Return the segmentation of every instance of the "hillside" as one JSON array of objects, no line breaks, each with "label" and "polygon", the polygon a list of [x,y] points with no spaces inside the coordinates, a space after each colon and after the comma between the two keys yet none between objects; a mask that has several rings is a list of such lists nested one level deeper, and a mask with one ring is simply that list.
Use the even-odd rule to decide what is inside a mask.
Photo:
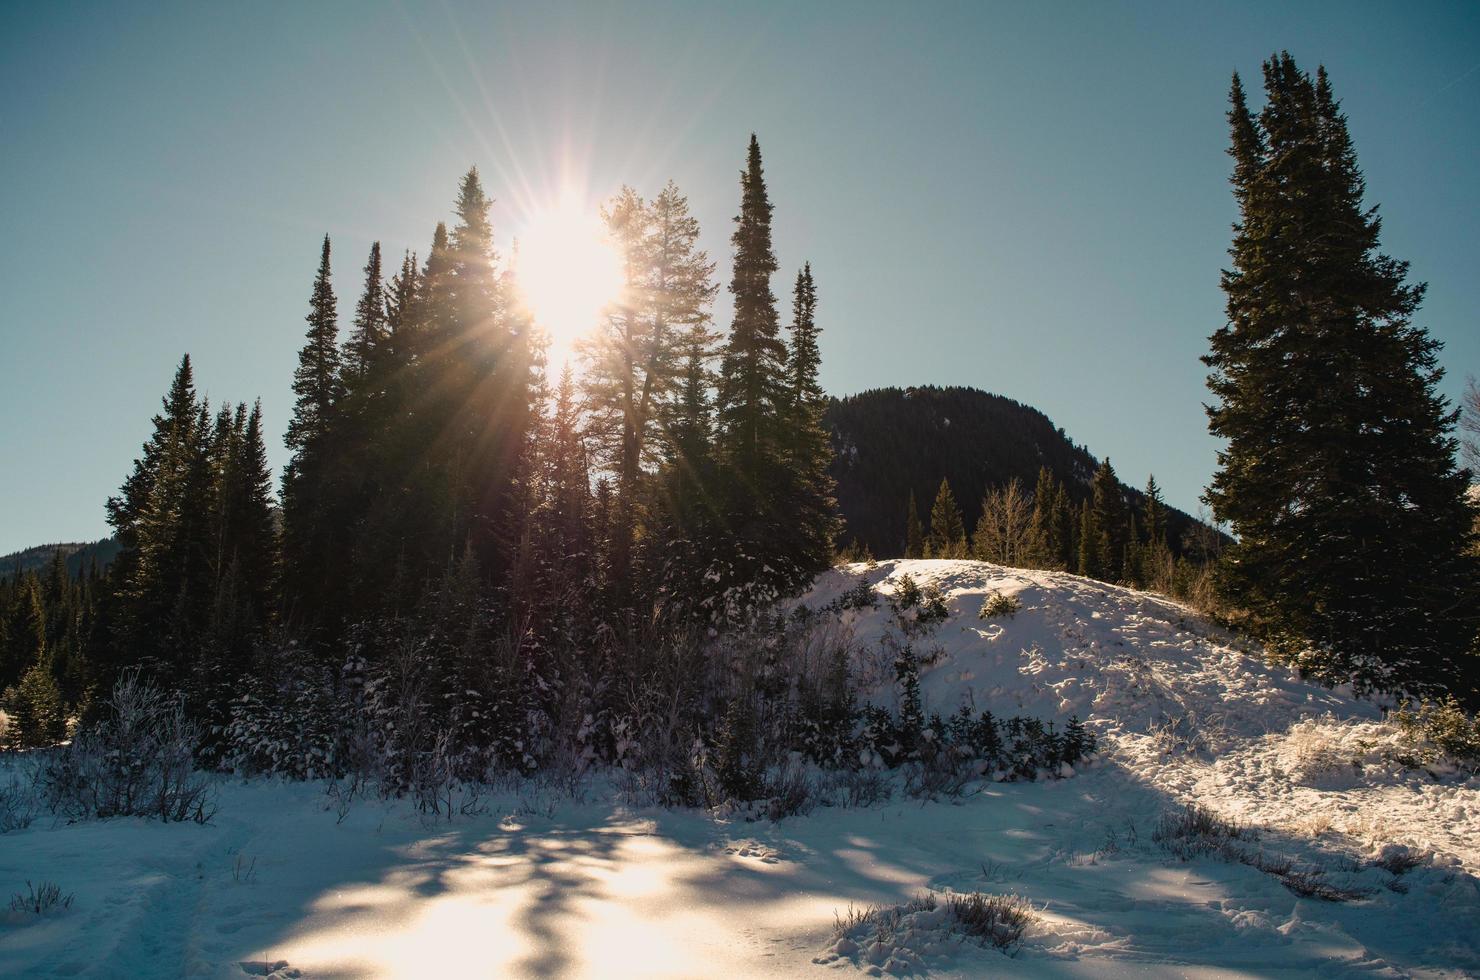
[{"label": "hillside", "polygon": [[[1404,766],[1396,734],[1372,704],[1300,681],[1172,601],[1074,576],[964,561],[889,561],[828,571],[802,601],[819,610],[865,583],[876,604],[846,611],[833,627],[851,638],[860,697],[881,704],[896,694],[887,652],[894,621],[888,602],[906,575],[943,593],[948,616],[916,642],[926,711],[949,712],[961,703],[1062,723],[1075,713],[1100,737],[1100,754],[1062,779],[970,783],[962,797],[931,802],[903,795],[897,774],[878,773],[894,797],[851,803],[820,773],[812,790],[832,801],[778,822],[743,812],[659,808],[628,796],[634,774],[549,774],[487,790],[456,818],[432,820],[405,799],[367,797],[345,806],[321,784],[222,777],[218,813],[207,826],[126,819],[69,824],[44,818],[0,837],[0,887],[52,880],[76,898],[68,910],[38,922],[0,915],[0,961],[26,975],[372,976],[452,975],[665,977],[934,976],[1474,975],[1480,968],[1480,778]],[[1034,911],[1014,959],[948,931],[941,912],[908,905],[926,891],[1018,894]],[[1203,852],[1167,819],[1195,802],[1234,832]],[[1012,617],[978,618],[983,599],[999,591],[1021,603]],[[850,929],[847,917],[877,904],[884,912]],[[0,792],[8,763],[24,779],[23,758],[0,759]]]},{"label": "hillside", "polygon": [[61,550],[66,556],[68,571],[74,577],[85,574],[95,561],[100,570],[107,567],[120,550],[117,541],[111,537],[92,542],[62,542],[35,546],[0,557],[0,578],[20,572],[40,572],[49,567],[57,550]]},{"label": "hillside", "polygon": [[[881,388],[830,401],[825,418],[836,455],[831,471],[837,482],[837,498],[847,526],[841,540],[844,544],[855,537],[879,557],[901,555],[907,504],[912,489],[925,518],[942,477],[950,481],[969,530],[979,517],[982,492],[1017,478],[1031,494],[1040,466],[1047,466],[1069,490],[1075,503],[1089,496],[1089,483],[1099,460],[1085,447],[1076,444],[1042,412],[1013,400],[971,388],[925,386],[913,388]],[[1169,544],[1180,554],[1186,534],[1198,523],[1187,513],[1169,507]],[[1127,486],[1125,495],[1138,507],[1144,498],[1137,486]],[[1120,474],[1122,478],[1143,486],[1146,474]]]}]

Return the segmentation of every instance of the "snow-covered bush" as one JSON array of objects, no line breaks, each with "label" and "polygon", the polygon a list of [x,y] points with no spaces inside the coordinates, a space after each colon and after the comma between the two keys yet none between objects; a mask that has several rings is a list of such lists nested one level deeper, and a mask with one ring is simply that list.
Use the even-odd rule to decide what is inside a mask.
[{"label": "snow-covered bush", "polygon": [[978,615],[978,619],[987,620],[1001,617],[1010,618],[1022,609],[1021,602],[1014,597],[1000,592],[994,592],[984,600]]},{"label": "snow-covered bush", "polygon": [[1437,762],[1446,762],[1470,773],[1480,773],[1480,715],[1468,715],[1452,696],[1442,701],[1425,701],[1417,705],[1405,704],[1390,717],[1418,754],[1418,763],[1427,766]]},{"label": "snow-covered bush", "polygon": [[1017,948],[1026,929],[1036,917],[1031,903],[1017,895],[1000,895],[977,892],[967,893],[953,893],[946,894],[946,906],[962,931],[969,936],[1009,953]]},{"label": "snow-covered bush", "polygon": [[933,965],[946,965],[946,958],[965,941],[993,947],[1011,956],[1017,950],[1027,929],[1038,917],[1031,903],[1018,895],[946,892],[942,895],[927,891],[900,906],[849,908],[845,915],[835,913],[834,939],[823,954],[813,961],[823,965],[845,960],[866,967],[871,974],[913,975],[929,972]]},{"label": "snow-covered bush", "polygon": [[125,816],[143,816],[167,821],[209,822],[216,810],[215,793],[209,778],[196,769],[194,754],[203,737],[198,726],[187,717],[181,696],[165,693],[132,671],[118,680],[107,703],[105,719],[79,732],[70,743],[58,749],[45,761],[40,777],[43,796],[50,811],[71,820]]}]

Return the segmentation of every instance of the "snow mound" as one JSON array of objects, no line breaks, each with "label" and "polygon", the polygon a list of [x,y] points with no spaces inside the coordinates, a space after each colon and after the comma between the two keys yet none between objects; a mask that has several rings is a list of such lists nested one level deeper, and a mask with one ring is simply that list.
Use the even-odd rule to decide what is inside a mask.
[{"label": "snow mound", "polygon": [[[922,588],[934,585],[943,594],[949,615],[933,632],[915,641],[925,709],[947,715],[963,705],[997,714],[1066,719],[1074,714],[1102,735],[1121,732],[1158,733],[1162,738],[1200,740],[1215,751],[1230,739],[1283,731],[1301,719],[1319,716],[1376,719],[1381,714],[1374,704],[1301,680],[1292,670],[1267,664],[1258,652],[1181,604],[1155,595],[1058,572],[1017,569],[969,560],[888,560],[873,565],[852,564],[824,573],[801,601],[813,609],[835,603],[865,580],[881,600],[873,608],[849,609],[843,613],[856,641],[862,697],[877,704],[894,704],[892,654],[886,641],[899,635],[888,600],[907,574]],[[999,593],[1019,603],[1017,612],[981,619],[983,604]]]}]

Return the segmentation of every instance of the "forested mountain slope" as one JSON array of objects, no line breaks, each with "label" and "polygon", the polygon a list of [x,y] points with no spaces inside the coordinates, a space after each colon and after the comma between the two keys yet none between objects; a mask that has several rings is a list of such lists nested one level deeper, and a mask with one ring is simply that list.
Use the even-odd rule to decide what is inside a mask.
[{"label": "forested mountain slope", "polygon": [[[831,470],[837,482],[837,497],[846,525],[840,544],[856,539],[879,557],[902,555],[908,499],[912,490],[925,518],[942,477],[948,480],[961,507],[968,531],[977,521],[982,493],[1017,478],[1031,494],[1041,465],[1049,468],[1057,480],[1068,487],[1075,503],[1090,496],[1090,482],[1098,462],[1086,447],[1077,445],[1041,411],[1007,398],[972,388],[925,386],[875,389],[829,402],[825,420],[837,454]],[[1199,522],[1184,512],[1169,508],[1168,543],[1177,555],[1187,550],[1186,536]],[[1139,511],[1143,497],[1138,489],[1126,487],[1126,499]]]},{"label": "forested mountain slope", "polygon": [[87,573],[95,560],[100,570],[106,568],[119,551],[119,545],[114,538],[107,538],[92,542],[62,542],[34,546],[0,557],[0,578],[20,572],[39,572],[49,567],[57,550],[61,550],[66,557],[68,571],[74,577]]}]

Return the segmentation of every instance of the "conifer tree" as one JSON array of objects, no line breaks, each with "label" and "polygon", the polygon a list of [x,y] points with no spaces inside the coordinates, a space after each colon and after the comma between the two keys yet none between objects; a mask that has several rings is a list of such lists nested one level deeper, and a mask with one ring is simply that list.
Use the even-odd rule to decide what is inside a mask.
[{"label": "conifer tree", "polygon": [[966,533],[963,519],[953,493],[947,480],[943,479],[931,509],[929,534],[926,543],[926,556],[932,558],[963,558],[967,553]]},{"label": "conifer tree", "polygon": [[1048,466],[1041,466],[1034,489],[1028,539],[1028,561],[1034,567],[1049,569],[1058,568],[1063,547],[1058,539],[1059,529],[1055,513],[1058,484]]},{"label": "conifer tree", "polygon": [[727,461],[752,494],[763,497],[773,489],[768,485],[779,465],[777,421],[784,396],[786,350],[779,334],[779,322],[769,277],[778,269],[771,242],[772,205],[767,195],[758,140],[752,135],[749,145],[747,167],[741,174],[742,201],[732,241],[735,250],[733,276],[729,287],[735,301],[730,337],[723,353],[719,382],[718,417],[720,437]]},{"label": "conifer tree", "polygon": [[911,489],[907,509],[904,556],[908,559],[916,559],[923,558],[925,554],[925,544],[922,524],[914,492]]},{"label": "conifer tree", "polygon": [[51,664],[39,661],[28,669],[17,686],[6,691],[6,707],[11,716],[5,739],[11,747],[23,749],[46,747],[61,741],[66,735],[66,716],[60,692],[52,675]]},{"label": "conifer tree", "polygon": [[343,383],[352,389],[364,386],[381,354],[387,338],[387,300],[383,281],[380,243],[375,241],[372,245],[364,270],[365,279],[362,294],[356,306],[356,311],[344,358]]},{"label": "conifer tree", "polygon": [[286,610],[298,621],[334,627],[339,610],[334,602],[339,593],[332,588],[335,554],[347,535],[341,534],[342,488],[335,483],[342,474],[342,462],[338,455],[336,410],[342,405],[343,383],[338,336],[337,307],[331,280],[331,244],[326,234],[311,294],[308,328],[293,381],[295,407],[284,440],[293,454],[283,474],[283,563]]},{"label": "conifer tree", "polygon": [[735,606],[734,596],[741,592],[763,598],[784,593],[804,583],[814,571],[790,562],[785,538],[791,533],[778,506],[785,487],[784,414],[786,399],[786,348],[780,336],[778,316],[769,278],[778,269],[771,242],[772,206],[766,192],[758,142],[752,134],[745,171],[741,175],[742,203],[732,238],[734,258],[730,290],[735,301],[731,330],[722,354],[717,389],[716,450],[723,472],[717,494],[718,512],[725,523],[730,541],[729,573],[718,575],[714,585],[721,594],[728,594],[727,606]]},{"label": "conifer tree", "polygon": [[834,494],[835,485],[829,469],[834,454],[822,419],[827,400],[817,376],[820,365],[819,330],[815,318],[817,293],[809,262],[798,273],[794,289],[793,318],[786,367],[786,400],[784,404],[784,447],[783,522],[792,532],[782,540],[788,543],[789,557],[803,570],[814,573],[828,567],[840,526]]},{"label": "conifer tree", "polygon": [[1153,474],[1148,477],[1148,481],[1144,494],[1145,498],[1142,516],[1142,524],[1147,542],[1154,546],[1166,546],[1166,506],[1159,487]]},{"label": "conifer tree", "polygon": [[28,573],[16,579],[20,584],[7,624],[4,649],[0,653],[0,690],[16,684],[27,671],[43,659],[46,647],[46,618],[40,586],[34,575]]},{"label": "conifer tree", "polygon": [[1063,484],[1059,484],[1055,492],[1053,510],[1054,542],[1058,550],[1056,554],[1057,567],[1067,571],[1077,570],[1080,563],[1079,559],[1076,516],[1067,489]]},{"label": "conifer tree", "polygon": [[1461,696],[1475,697],[1473,662],[1464,652],[1474,636],[1477,613],[1465,480],[1454,464],[1453,415],[1439,392],[1438,343],[1412,321],[1425,287],[1407,282],[1408,264],[1379,253],[1380,219],[1363,201],[1365,187],[1346,124],[1323,68],[1313,80],[1285,53],[1264,62],[1265,106],[1256,116],[1236,75],[1230,96],[1232,183],[1240,214],[1223,282],[1229,321],[1211,337],[1209,430],[1225,441],[1206,500],[1236,538],[1222,567],[1225,596],[1248,612],[1256,629],[1308,668],[1335,678],[1354,677],[1360,686],[1420,691],[1459,682]]},{"label": "conifer tree", "polygon": [[1092,496],[1097,538],[1095,545],[1097,551],[1096,564],[1100,573],[1095,576],[1110,581],[1120,581],[1124,574],[1124,561],[1128,537],[1125,505],[1118,479],[1108,456],[1096,471],[1092,484]]},{"label": "conifer tree", "polygon": [[1096,514],[1089,500],[1084,500],[1081,506],[1078,527],[1078,555],[1077,564],[1078,574],[1085,577],[1100,579],[1105,577],[1104,564],[1103,531],[1096,518]]}]

